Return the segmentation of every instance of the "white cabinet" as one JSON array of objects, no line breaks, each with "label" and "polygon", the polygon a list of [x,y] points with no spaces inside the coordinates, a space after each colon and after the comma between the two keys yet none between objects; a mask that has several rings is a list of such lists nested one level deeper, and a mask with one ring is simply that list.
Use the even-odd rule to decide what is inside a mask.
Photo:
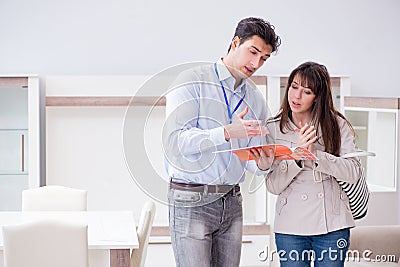
[{"label": "white cabinet", "polygon": [[270,245],[269,247],[270,239],[270,235],[244,235],[242,239],[242,247],[240,267],[245,267],[266,266],[269,264],[270,258]]},{"label": "white cabinet", "polygon": [[354,127],[356,134],[356,142],[359,147],[364,150],[377,153],[375,157],[362,157],[361,159],[366,170],[367,183],[371,192],[367,217],[357,222],[358,225],[378,225],[397,224],[400,222],[399,157],[400,146],[399,143],[399,118],[400,98],[355,97],[345,97],[345,114]]},{"label": "white cabinet", "polygon": [[38,187],[40,182],[40,146],[39,133],[40,129],[39,124],[39,94],[38,77],[30,75],[16,75],[10,76],[0,75],[0,210],[21,210],[21,191],[30,187]]},{"label": "white cabinet", "polygon": [[360,149],[377,153],[375,157],[364,157],[361,159],[366,170],[367,181],[372,191],[396,191],[398,178],[399,136],[399,98],[385,98],[363,97],[345,97],[345,114],[354,127],[356,134],[356,143]]},{"label": "white cabinet", "polygon": [[27,129],[0,129],[0,172],[2,175],[13,174],[20,175],[27,174],[27,156],[25,152],[28,151],[28,133]]}]

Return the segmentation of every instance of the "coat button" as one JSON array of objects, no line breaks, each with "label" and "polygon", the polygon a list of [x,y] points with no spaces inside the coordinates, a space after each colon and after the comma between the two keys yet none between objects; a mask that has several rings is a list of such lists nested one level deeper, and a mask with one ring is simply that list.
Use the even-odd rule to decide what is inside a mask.
[{"label": "coat button", "polygon": [[323,198],[324,196],[325,195],[321,192],[320,193],[319,192],[317,196],[319,197],[317,198]]},{"label": "coat button", "polygon": [[307,194],[303,194],[302,193],[301,198],[303,201],[307,200],[308,197]]},{"label": "coat button", "polygon": [[282,163],[281,165],[280,163],[280,168],[281,172],[286,172],[287,170],[287,168],[286,163]]}]

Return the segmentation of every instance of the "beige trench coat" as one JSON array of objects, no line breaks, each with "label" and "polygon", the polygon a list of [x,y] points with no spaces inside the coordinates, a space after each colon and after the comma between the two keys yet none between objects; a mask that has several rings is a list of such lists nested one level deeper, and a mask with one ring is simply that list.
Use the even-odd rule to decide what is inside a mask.
[{"label": "beige trench coat", "polygon": [[[280,233],[299,235],[313,235],[324,234],[341,229],[356,226],[350,211],[347,195],[342,190],[337,181],[343,181],[354,183],[360,175],[362,166],[359,158],[341,158],[325,152],[321,135],[315,145],[317,152],[318,161],[304,161],[301,168],[293,161],[275,161],[265,179],[267,190],[273,194],[279,195],[276,204],[274,231]],[[293,131],[284,134],[279,131],[279,119],[266,124],[275,143],[283,144],[290,147],[297,146],[298,133]],[[343,119],[338,118],[339,125],[341,130],[341,155],[356,151],[352,131]],[[293,129],[297,128],[292,124]]]}]

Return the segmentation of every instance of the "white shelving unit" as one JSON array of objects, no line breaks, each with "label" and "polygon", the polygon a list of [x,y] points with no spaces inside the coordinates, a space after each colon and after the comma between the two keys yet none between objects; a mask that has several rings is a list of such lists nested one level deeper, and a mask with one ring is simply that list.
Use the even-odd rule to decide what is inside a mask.
[{"label": "white shelving unit", "polygon": [[362,97],[345,97],[345,114],[354,127],[357,136],[356,139],[357,144],[360,149],[377,153],[375,157],[367,157],[362,158],[363,164],[366,169],[366,177],[372,191],[397,191],[399,150],[399,98],[384,98]]},{"label": "white shelving unit", "polygon": [[40,103],[39,98],[39,80],[37,75],[0,75],[0,210],[21,210],[21,193],[24,189],[36,187],[40,186],[40,130],[39,123],[40,115],[39,107]]},{"label": "white shelving unit", "polygon": [[359,147],[364,150],[377,153],[375,157],[362,157],[363,165],[366,169],[367,182],[371,193],[367,217],[357,224],[381,225],[386,224],[398,224],[400,220],[399,168],[400,134],[399,112],[400,106],[400,98],[357,97],[345,97],[345,114],[355,128],[356,134],[356,142]]}]

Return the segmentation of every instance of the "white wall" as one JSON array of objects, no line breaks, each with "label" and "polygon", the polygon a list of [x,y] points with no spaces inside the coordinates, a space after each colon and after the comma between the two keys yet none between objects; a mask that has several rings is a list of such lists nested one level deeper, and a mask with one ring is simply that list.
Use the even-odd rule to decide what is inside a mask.
[{"label": "white wall", "polygon": [[315,60],[326,64],[331,73],[352,76],[352,95],[399,96],[397,85],[397,73],[400,56],[398,45],[400,38],[398,33],[400,2],[396,0],[341,0],[333,1],[305,0],[301,1],[295,0],[278,1],[268,0],[257,0],[249,2],[237,1],[179,1],[87,0],[83,1],[79,0],[1,0],[0,5],[0,73],[36,73],[42,76],[66,74],[83,75],[122,75],[143,74],[150,75],[176,64],[193,61],[212,61],[225,54],[236,24],[240,19],[249,16],[261,16],[273,23],[283,42],[279,54],[271,59],[259,72],[265,74],[286,74],[301,62],[308,60]]}]

